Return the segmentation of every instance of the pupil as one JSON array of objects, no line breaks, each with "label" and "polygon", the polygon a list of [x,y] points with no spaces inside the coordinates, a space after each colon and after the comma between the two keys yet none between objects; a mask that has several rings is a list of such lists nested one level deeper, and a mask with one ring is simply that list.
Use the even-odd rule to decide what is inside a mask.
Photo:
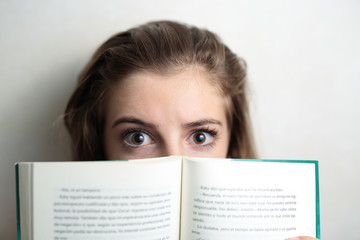
[{"label": "pupil", "polygon": [[195,143],[200,144],[204,142],[205,142],[206,137],[205,136],[203,133],[199,133],[194,136]]},{"label": "pupil", "polygon": [[132,138],[132,142],[135,144],[139,145],[144,142],[144,136],[142,134],[138,133],[139,134],[134,134]]}]

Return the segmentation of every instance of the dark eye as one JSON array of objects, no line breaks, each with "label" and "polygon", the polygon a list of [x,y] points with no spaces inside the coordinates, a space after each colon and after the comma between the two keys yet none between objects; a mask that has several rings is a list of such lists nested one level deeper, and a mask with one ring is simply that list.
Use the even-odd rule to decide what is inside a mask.
[{"label": "dark eye", "polygon": [[199,144],[203,144],[205,142],[206,138],[205,134],[201,132],[199,132],[195,134],[194,135],[193,137],[194,143]]},{"label": "dark eye", "polygon": [[197,131],[191,135],[191,142],[197,145],[205,145],[211,143],[213,141],[214,137],[209,133],[201,131]]},{"label": "dark eye", "polygon": [[146,145],[151,143],[151,138],[148,134],[141,132],[131,132],[125,136],[125,142],[130,145],[133,146],[141,146]]}]

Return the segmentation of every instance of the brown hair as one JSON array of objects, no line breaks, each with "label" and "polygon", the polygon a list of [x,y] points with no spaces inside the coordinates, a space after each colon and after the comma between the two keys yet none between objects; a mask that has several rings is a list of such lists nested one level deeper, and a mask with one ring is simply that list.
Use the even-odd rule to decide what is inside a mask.
[{"label": "brown hair", "polygon": [[113,84],[119,81],[135,71],[144,70],[163,73],[174,71],[183,67],[194,65],[201,66],[212,78],[217,84],[228,101],[228,118],[231,134],[228,157],[237,158],[256,158],[249,117],[246,82],[246,64],[225,46],[216,35],[206,30],[170,21],[159,21],[146,24],[115,35],[101,45],[81,74],[76,88],[69,101],[65,111],[64,120],[72,139],[72,150],[74,160],[96,160],[105,158],[103,143],[104,111],[107,93]]}]

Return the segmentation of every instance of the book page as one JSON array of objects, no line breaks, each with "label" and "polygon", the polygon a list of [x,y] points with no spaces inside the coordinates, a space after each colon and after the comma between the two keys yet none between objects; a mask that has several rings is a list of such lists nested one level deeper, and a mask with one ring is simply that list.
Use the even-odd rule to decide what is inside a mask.
[{"label": "book page", "polygon": [[181,158],[176,158],[165,160],[136,160],[125,162],[118,161],[104,162],[39,163],[34,165],[34,239],[48,239],[60,240],[83,239],[151,239],[155,240],[178,239],[179,234],[181,170]]},{"label": "book page", "polygon": [[295,236],[304,235],[316,237],[317,231],[317,193],[315,167],[313,163],[243,161],[234,161],[209,159],[209,161],[203,160],[191,160],[183,162],[183,181],[181,233],[181,239],[200,239],[204,240],[219,239],[260,239],[265,240],[284,239]]}]

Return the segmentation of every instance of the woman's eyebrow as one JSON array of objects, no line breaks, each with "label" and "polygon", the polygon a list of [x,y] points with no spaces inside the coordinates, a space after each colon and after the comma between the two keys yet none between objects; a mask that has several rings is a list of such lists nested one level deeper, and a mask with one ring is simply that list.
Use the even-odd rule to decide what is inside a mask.
[{"label": "woman's eyebrow", "polygon": [[156,125],[151,123],[146,122],[142,120],[132,117],[123,117],[118,119],[113,123],[112,128],[115,128],[117,125],[127,123],[135,124],[143,126],[149,128],[156,128]]},{"label": "woman's eyebrow", "polygon": [[184,124],[182,125],[186,128],[189,128],[198,127],[206,125],[214,124],[222,126],[222,122],[218,120],[212,119],[202,119],[200,120]]}]

